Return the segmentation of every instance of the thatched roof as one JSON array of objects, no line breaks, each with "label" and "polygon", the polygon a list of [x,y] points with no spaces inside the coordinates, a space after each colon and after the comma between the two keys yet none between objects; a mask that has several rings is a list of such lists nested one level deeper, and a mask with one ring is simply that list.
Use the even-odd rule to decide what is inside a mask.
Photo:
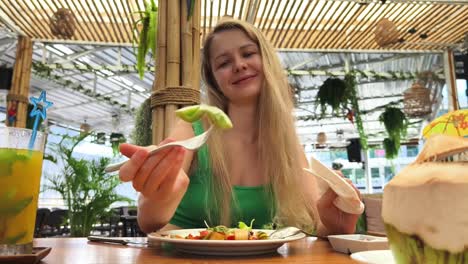
[{"label": "thatched roof", "polygon": [[[439,50],[449,45],[461,42],[468,27],[468,1],[410,1],[396,0],[392,1],[362,0],[310,0],[196,0],[201,1],[202,37],[225,15],[246,20],[260,28],[277,48],[300,49],[381,49],[374,40],[373,32],[378,21],[383,18],[393,21],[403,42],[394,44],[386,49]],[[129,1],[121,0],[53,0],[46,1],[38,0],[24,1],[6,0],[0,2],[0,17],[11,29],[39,41],[45,42],[92,43],[123,45],[131,45],[134,36],[133,23],[140,18],[137,11],[144,10],[144,0]],[[50,28],[50,18],[61,8],[69,9],[74,15],[76,20],[76,29],[74,35],[68,40],[52,35]],[[416,33],[409,33],[409,29],[415,29]]]}]

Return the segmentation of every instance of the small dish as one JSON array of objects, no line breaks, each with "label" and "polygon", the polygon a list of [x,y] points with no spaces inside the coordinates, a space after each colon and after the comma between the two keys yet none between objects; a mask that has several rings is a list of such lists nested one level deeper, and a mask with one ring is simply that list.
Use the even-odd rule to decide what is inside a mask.
[{"label": "small dish", "polygon": [[352,234],[348,235],[333,235],[327,236],[334,250],[340,252],[348,254],[356,252],[374,250],[380,250],[389,249],[387,237],[381,237],[368,235],[356,234]]},{"label": "small dish", "polygon": [[7,256],[0,256],[0,263],[7,263],[26,264],[33,264],[38,263],[45,257],[50,253],[51,249],[50,247],[34,247],[33,250],[32,254],[15,255]]},{"label": "small dish", "polygon": [[351,258],[358,261],[369,264],[394,264],[396,263],[393,256],[391,251],[389,250],[375,250],[371,251],[358,252],[351,254]]}]

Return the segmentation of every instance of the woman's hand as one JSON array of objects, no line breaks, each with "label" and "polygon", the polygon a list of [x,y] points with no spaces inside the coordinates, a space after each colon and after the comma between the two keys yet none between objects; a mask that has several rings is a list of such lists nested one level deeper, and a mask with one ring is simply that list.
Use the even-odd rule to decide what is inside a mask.
[{"label": "woman's hand", "polygon": [[[171,147],[160,151],[150,156],[148,147],[142,147],[130,144],[121,144],[120,152],[131,159],[120,168],[119,176],[121,180],[125,182],[132,181],[133,187],[145,197],[151,200],[155,200],[161,202],[168,201],[184,194],[187,188],[189,180],[185,173],[180,173],[184,159],[185,151],[182,147]],[[162,145],[175,140],[166,139],[158,145]]]},{"label": "woman's hand", "polygon": [[[337,208],[333,203],[336,198],[337,198],[337,194],[329,187],[328,189],[319,199],[317,203],[317,209],[318,209],[321,221],[327,230],[331,234],[350,234],[355,232],[356,224],[360,215],[356,214],[352,214],[346,213]],[[344,178],[354,189],[360,197],[360,193],[358,189],[354,186],[351,180]],[[336,171],[335,172],[343,176],[342,172]]]}]

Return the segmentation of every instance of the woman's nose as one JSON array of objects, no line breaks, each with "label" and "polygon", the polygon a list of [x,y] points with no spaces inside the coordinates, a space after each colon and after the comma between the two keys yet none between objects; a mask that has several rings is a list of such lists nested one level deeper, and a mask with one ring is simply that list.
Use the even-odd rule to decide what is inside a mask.
[{"label": "woman's nose", "polygon": [[235,61],[234,66],[234,71],[237,72],[243,70],[245,70],[247,67],[247,65],[245,61],[241,58],[237,58]]}]

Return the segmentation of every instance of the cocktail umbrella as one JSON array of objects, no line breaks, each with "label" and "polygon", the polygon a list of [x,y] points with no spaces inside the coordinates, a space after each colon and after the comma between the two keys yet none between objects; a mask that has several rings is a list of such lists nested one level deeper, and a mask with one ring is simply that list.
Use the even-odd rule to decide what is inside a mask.
[{"label": "cocktail umbrella", "polygon": [[463,110],[459,110],[450,112],[439,117],[434,120],[424,128],[423,133],[423,137],[428,138],[434,134],[442,134],[458,136],[464,137],[468,137],[468,108]]}]

